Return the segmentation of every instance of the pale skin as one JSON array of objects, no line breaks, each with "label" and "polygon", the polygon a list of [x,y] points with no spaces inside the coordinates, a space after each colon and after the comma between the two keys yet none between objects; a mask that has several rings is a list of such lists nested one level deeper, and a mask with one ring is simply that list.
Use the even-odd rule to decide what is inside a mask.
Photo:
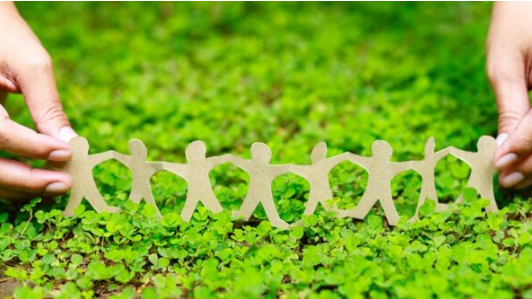
[{"label": "pale skin", "polygon": [[496,2],[494,6],[487,44],[487,73],[495,94],[499,112],[497,141],[499,146],[494,156],[494,162],[497,169],[501,170],[499,180],[502,186],[508,188],[512,187],[523,188],[532,185],[532,111],[530,106],[528,93],[532,86],[532,2]]},{"label": "pale skin", "polygon": [[[0,150],[12,153],[23,157],[58,162],[68,161],[73,155],[67,142],[76,135],[71,128],[62,107],[53,74],[52,65],[50,57],[38,39],[20,15],[12,2],[0,2]],[[0,198],[16,200],[31,198],[37,196],[52,196],[61,194],[67,191],[71,185],[71,179],[69,175],[61,172],[41,169],[35,169],[14,160],[0,159]],[[10,119],[8,113],[4,107],[5,100],[8,93],[21,93],[24,97],[26,104],[35,124],[36,130],[25,127]]]}]

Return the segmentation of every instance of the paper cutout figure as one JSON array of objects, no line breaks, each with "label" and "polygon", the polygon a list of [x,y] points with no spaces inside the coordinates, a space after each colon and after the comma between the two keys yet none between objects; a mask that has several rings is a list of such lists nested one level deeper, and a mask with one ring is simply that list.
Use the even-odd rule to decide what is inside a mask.
[{"label": "paper cutout figure", "polygon": [[157,172],[163,169],[163,162],[148,162],[146,161],[148,154],[146,146],[140,140],[132,139],[129,143],[129,147],[131,154],[131,156],[124,155],[113,151],[113,158],[117,160],[129,168],[132,173],[132,185],[129,199],[133,202],[138,203],[143,199],[149,204],[153,205],[157,211],[157,215],[160,219],[162,217],[154,199],[153,196],[150,183],[151,177]]},{"label": "paper cutout figure", "polygon": [[271,184],[275,178],[290,171],[290,165],[270,165],[272,153],[269,147],[263,143],[254,143],[251,147],[251,160],[245,160],[234,156],[231,161],[237,166],[245,171],[249,174],[250,180],[247,194],[241,206],[240,210],[234,213],[235,216],[241,216],[247,222],[260,202],[261,202],[269,220],[273,226],[284,228],[289,228],[288,223],[281,219],[276,209],[271,188]]},{"label": "paper cutout figure", "polygon": [[[349,154],[345,153],[329,158],[327,158],[327,146],[325,142],[319,142],[314,148],[311,153],[311,165],[293,165],[290,169],[292,172],[306,179],[309,183],[310,187],[308,199],[307,203],[305,205],[304,215],[308,215],[313,214],[318,204],[322,204],[325,210],[330,210],[324,201],[334,198],[330,188],[329,177],[330,171],[338,164],[346,160]],[[332,210],[336,210],[334,207]]]},{"label": "paper cutout figure", "polygon": [[[229,161],[247,172],[250,177],[248,192],[239,210],[234,214],[248,220],[261,202],[273,227],[289,228],[289,224],[281,219],[274,203],[271,187],[273,180],[283,174],[292,172],[306,178],[310,186],[309,199],[305,206],[304,214],[310,214],[314,212],[317,205],[332,197],[328,179],[328,174],[333,167],[344,161],[350,161],[359,165],[368,171],[369,177],[366,189],[357,207],[350,210],[340,210],[336,207],[330,208],[341,217],[351,217],[363,219],[376,202],[380,202],[390,225],[396,225],[399,216],[393,202],[391,187],[391,181],[398,173],[411,169],[419,173],[423,180],[415,215],[410,220],[418,219],[417,212],[427,198],[437,200],[435,186],[434,171],[438,161],[449,154],[454,155],[469,165],[472,169],[467,186],[476,189],[479,194],[491,202],[486,211],[497,211],[493,188],[493,178],[495,170],[492,160],[497,144],[492,137],[482,135],[477,144],[477,152],[468,152],[451,147],[435,152],[434,138],[429,139],[425,146],[425,158],[420,161],[390,162],[393,152],[390,145],[384,141],[379,140],[372,143],[372,157],[363,157],[348,152],[327,159],[327,148],[325,143],[318,143],[311,152],[311,165],[270,165],[272,152],[265,143],[254,143],[251,147],[251,161],[230,155],[225,155],[207,158],[205,144],[201,141],[196,141],[188,145],[185,153],[188,163],[182,164],[166,162],[147,162],[147,149],[140,140],[130,140],[130,156],[111,151],[89,155],[89,145],[86,139],[79,137],[72,139],[70,143],[73,154],[72,160],[67,163],[63,170],[70,174],[73,182],[69,202],[62,215],[73,216],[74,210],[85,197],[97,212],[118,212],[119,208],[107,205],[99,192],[93,177],[92,170],[98,164],[110,159],[115,159],[121,162],[131,170],[133,179],[130,200],[138,202],[143,199],[149,204],[156,205],[151,190],[150,179],[157,171],[167,170],[180,176],[186,180],[188,185],[187,198],[181,216],[185,221],[189,221],[199,202],[215,213],[222,211],[222,207],[213,192],[209,177],[210,171],[216,166]],[[437,203],[437,210],[447,209],[448,205]],[[461,202],[462,194],[457,201]]]},{"label": "paper cutout figure", "polygon": [[394,226],[398,222],[399,216],[393,202],[391,186],[391,180],[399,173],[412,169],[412,162],[390,162],[393,152],[390,145],[386,141],[379,140],[372,143],[372,157],[366,157],[350,154],[349,159],[354,163],[356,163],[368,171],[369,175],[366,190],[356,208],[351,210],[341,211],[337,214],[341,217],[349,216],[354,218],[363,219],[376,202],[379,201],[384,211],[389,224]]},{"label": "paper cutout figure", "polygon": [[421,175],[422,183],[417,206],[413,217],[409,221],[413,222],[419,218],[418,213],[421,206],[425,203],[426,199],[435,200],[438,207],[439,206],[437,195],[435,181],[435,171],[438,161],[449,154],[450,150],[449,148],[435,152],[435,142],[433,136],[427,140],[425,147],[425,155],[424,160],[418,161],[412,161],[412,168]]},{"label": "paper cutout figure", "polygon": [[64,166],[64,171],[68,173],[72,179],[72,183],[69,201],[63,213],[64,216],[75,216],[74,211],[84,198],[92,205],[97,212],[107,211],[112,213],[120,210],[119,208],[107,205],[104,199],[100,193],[95,183],[92,171],[95,166],[102,162],[111,159],[114,154],[110,151],[98,154],[88,155],[89,146],[88,141],[82,137],[76,137],[70,141],[70,147],[74,157]]},{"label": "paper cutout figure", "polygon": [[212,190],[209,175],[210,171],[215,167],[228,161],[232,157],[229,155],[225,155],[217,157],[206,158],[206,147],[203,141],[194,141],[186,148],[185,153],[188,164],[180,164],[164,162],[163,168],[178,175],[187,181],[187,197],[184,208],[181,213],[181,217],[186,221],[190,220],[195,210],[198,203],[201,202],[211,211],[215,213],[221,212],[223,209]]},{"label": "paper cutout figure", "polygon": [[[495,139],[489,136],[482,136],[477,143],[477,152],[468,152],[452,147],[450,149],[451,154],[463,161],[470,166],[471,172],[466,186],[475,189],[481,197],[490,201],[490,203],[486,210],[492,212],[498,211],[493,189],[493,178],[496,172],[493,162],[493,157],[497,148],[497,144]],[[460,195],[456,202],[461,204],[463,201],[463,195]],[[439,204],[439,210],[445,209],[447,205]]]}]

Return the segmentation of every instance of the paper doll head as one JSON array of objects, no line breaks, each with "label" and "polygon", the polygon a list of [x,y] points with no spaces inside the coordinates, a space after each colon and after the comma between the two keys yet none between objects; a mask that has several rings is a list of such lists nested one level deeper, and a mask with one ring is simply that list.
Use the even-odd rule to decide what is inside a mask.
[{"label": "paper doll head", "polygon": [[317,144],[316,144],[311,153],[311,160],[312,164],[315,164],[320,162],[326,159],[327,157],[327,146],[325,142],[321,142]]},{"label": "paper doll head", "polygon": [[425,157],[432,156],[430,155],[434,154],[435,148],[435,142],[433,137],[430,137],[427,141],[425,147]]},{"label": "paper doll head", "polygon": [[483,152],[486,156],[490,156],[490,157],[494,156],[497,146],[496,140],[493,137],[489,136],[483,136],[478,140],[477,144],[477,148],[479,152]]},{"label": "paper doll head", "polygon": [[263,143],[257,142],[252,144],[251,149],[251,154],[252,160],[260,162],[262,164],[269,164],[271,159],[272,153],[269,147],[265,144]]},{"label": "paper doll head", "polygon": [[381,140],[377,140],[372,143],[372,154],[373,156],[383,160],[390,160],[392,156],[393,152],[392,148],[391,147],[386,141]]},{"label": "paper doll head", "polygon": [[139,158],[146,159],[147,157],[147,149],[145,145],[139,140],[135,139],[131,139],[129,143],[129,148],[132,155]]},{"label": "paper doll head", "polygon": [[186,147],[185,153],[187,160],[187,161],[191,162],[195,161],[204,160],[206,156],[206,147],[204,142],[202,141],[195,141],[191,143],[190,143],[187,148]]},{"label": "paper doll head", "polygon": [[74,138],[69,142],[69,143],[74,156],[81,155],[88,155],[89,148],[89,144],[86,138],[79,136]]}]

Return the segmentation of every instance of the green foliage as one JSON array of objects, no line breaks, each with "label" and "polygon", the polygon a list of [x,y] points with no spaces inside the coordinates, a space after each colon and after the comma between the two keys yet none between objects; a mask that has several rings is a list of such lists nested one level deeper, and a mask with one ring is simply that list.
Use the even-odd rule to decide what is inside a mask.
[{"label": "green foliage", "polygon": [[[273,163],[308,163],[310,150],[319,141],[327,141],[330,156],[347,150],[369,156],[372,141],[385,138],[395,148],[394,160],[422,159],[426,138],[434,135],[439,149],[451,145],[473,151],[480,135],[495,133],[496,106],[484,76],[484,43],[491,5],[474,3],[112,3],[19,3],[20,9],[54,59],[58,87],[74,127],[91,141],[93,153],[110,149],[126,152],[129,138],[145,140],[152,160],[184,161],[183,151],[190,141],[204,139],[210,155],[233,153],[249,158],[249,144],[263,140],[273,149]],[[112,161],[94,169],[99,187],[108,202],[122,207],[121,214],[99,214],[81,205],[72,219],[60,216],[66,197],[44,204],[37,199],[24,205],[2,204],[0,212],[0,289],[14,282],[14,298],[89,298],[107,296],[114,298],[276,298],[429,298],[490,298],[531,297],[532,231],[529,194],[498,194],[500,213],[485,214],[486,200],[478,199],[474,191],[463,188],[469,169],[455,160],[446,158],[438,166],[438,196],[450,203],[463,191],[465,203],[438,214],[431,199],[420,210],[420,220],[414,224],[406,221],[416,205],[421,178],[409,172],[394,179],[392,186],[402,220],[396,228],[389,228],[378,205],[364,221],[337,219],[320,208],[315,215],[301,216],[309,184],[293,174],[278,178],[271,187],[283,220],[301,223],[288,232],[272,228],[259,208],[250,222],[233,221],[230,210],[237,210],[246,194],[249,177],[237,168],[223,164],[210,173],[215,192],[226,211],[214,216],[201,206],[187,224],[179,216],[186,194],[186,182],[166,172],[153,177],[152,188],[164,218],[158,221],[152,208],[127,202],[131,176],[127,169]],[[368,179],[365,171],[344,162],[331,171],[330,179],[334,197],[329,202],[350,208],[358,202]],[[9,99],[7,107],[14,119],[31,127],[31,118],[17,95]]]}]

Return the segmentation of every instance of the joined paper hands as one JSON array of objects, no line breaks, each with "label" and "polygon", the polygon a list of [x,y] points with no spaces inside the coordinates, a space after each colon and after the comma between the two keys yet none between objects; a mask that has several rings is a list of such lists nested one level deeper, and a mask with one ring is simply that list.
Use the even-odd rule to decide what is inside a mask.
[{"label": "joined paper hands", "polygon": [[[215,167],[226,162],[232,163],[249,174],[250,179],[248,191],[239,210],[233,213],[247,221],[261,203],[272,226],[283,228],[291,227],[279,215],[274,203],[271,185],[275,178],[287,173],[294,173],[306,179],[310,186],[308,200],[305,205],[304,215],[312,214],[320,203],[325,209],[335,211],[338,217],[351,217],[362,220],[376,203],[380,202],[390,225],[396,225],[399,217],[392,198],[391,181],[396,175],[404,171],[413,170],[420,174],[422,183],[416,211],[411,221],[418,219],[418,211],[427,199],[436,200],[436,212],[450,208],[448,204],[438,203],[435,184],[435,169],[438,161],[448,155],[453,155],[471,167],[471,173],[466,186],[476,189],[480,196],[491,201],[486,211],[497,211],[493,188],[493,177],[496,171],[493,165],[492,158],[497,147],[495,140],[489,136],[482,136],[477,143],[478,152],[468,152],[451,147],[435,152],[434,138],[430,138],[425,145],[425,158],[419,161],[391,162],[393,150],[387,142],[378,139],[372,145],[372,156],[368,157],[356,155],[348,152],[327,159],[327,145],[323,142],[318,143],[311,152],[311,165],[295,165],[291,164],[275,165],[270,164],[272,153],[269,147],[263,143],[254,143],[251,147],[251,159],[244,159],[231,155],[206,157],[206,146],[201,140],[190,143],[185,152],[187,163],[153,162],[146,161],[148,155],[146,146],[140,141],[133,138],[129,143],[130,155],[126,155],[113,151],[89,155],[89,145],[86,139],[81,137],[74,138],[70,143],[73,154],[72,160],[65,165],[64,170],[71,175],[73,181],[69,203],[62,214],[73,217],[75,208],[80,205],[83,198],[87,199],[97,212],[118,212],[119,208],[108,205],[98,190],[92,172],[93,168],[106,160],[115,159],[130,169],[132,173],[132,187],[129,199],[138,204],[142,199],[156,208],[158,217],[161,217],[152,194],[150,178],[159,171],[166,170],[183,178],[188,184],[187,197],[181,215],[185,221],[189,221],[199,202],[215,214],[223,210],[212,189],[208,173]],[[345,161],[349,161],[362,167],[369,173],[369,178],[364,194],[355,208],[347,210],[327,206],[326,201],[333,198],[329,182],[329,173],[336,166]],[[462,202],[462,194],[456,202]]]}]

